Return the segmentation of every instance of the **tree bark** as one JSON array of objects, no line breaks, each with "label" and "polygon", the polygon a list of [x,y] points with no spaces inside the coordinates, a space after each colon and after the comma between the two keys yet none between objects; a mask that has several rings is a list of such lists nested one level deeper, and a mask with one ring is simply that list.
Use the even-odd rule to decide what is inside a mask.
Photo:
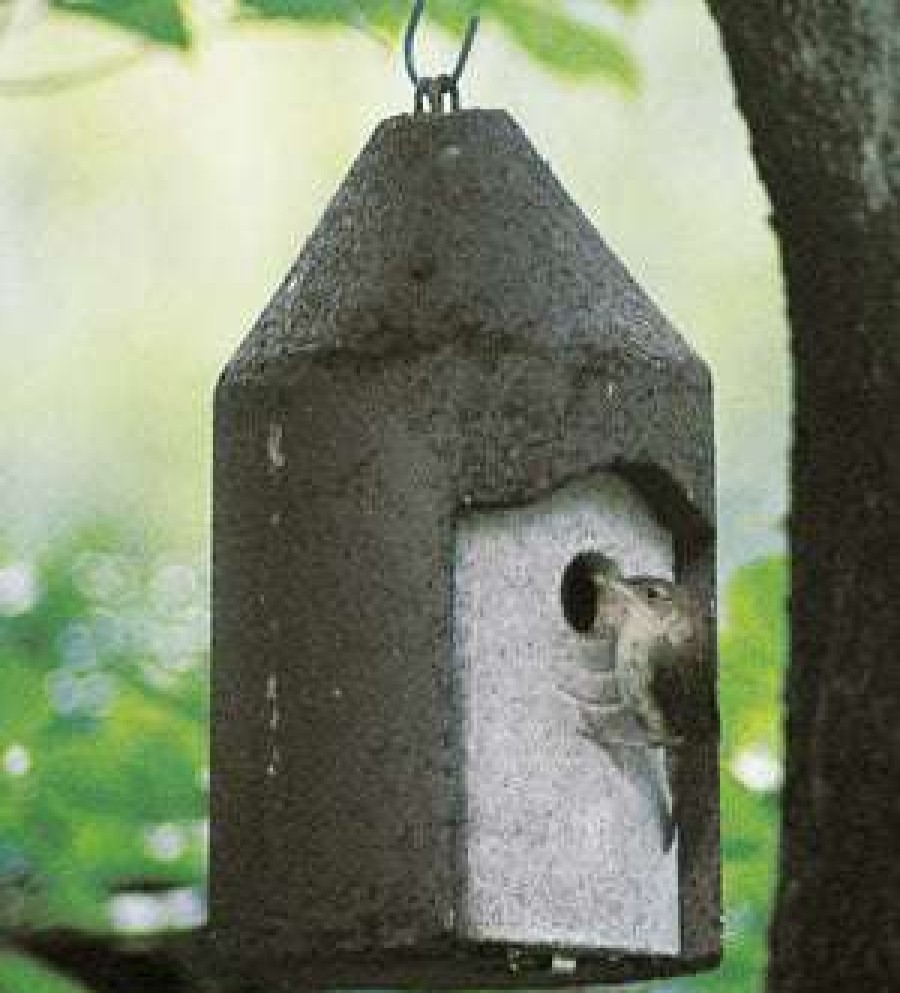
[{"label": "tree bark", "polygon": [[794,362],[794,430],[791,483],[791,661],[786,689],[786,767],[778,892],[770,936],[770,992],[900,990],[900,3],[896,0],[707,0],[722,34],[759,171],[771,197],[773,225],[781,245]]}]

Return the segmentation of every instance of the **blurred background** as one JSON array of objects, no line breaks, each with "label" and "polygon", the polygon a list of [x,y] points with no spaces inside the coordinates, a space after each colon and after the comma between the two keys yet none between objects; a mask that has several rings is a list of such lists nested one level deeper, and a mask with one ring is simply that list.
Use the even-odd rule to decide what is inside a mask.
[{"label": "blurred background", "polygon": [[[289,267],[353,159],[381,118],[410,109],[412,97],[397,43],[410,6],[400,0],[247,0],[243,3],[158,0],[0,0],[0,847],[0,932],[55,927],[126,936],[197,926],[205,916],[208,575],[212,393],[217,374]],[[508,108],[631,272],[711,366],[716,383],[719,483],[726,957],[713,976],[654,985],[658,989],[751,991],[761,986],[781,780],[779,697],[785,650],[783,525],[789,402],[787,341],[776,246],[713,22],[700,0],[484,0],[485,16],[463,84],[463,103]],[[419,63],[438,70],[452,64],[471,3],[436,0],[418,42]],[[12,947],[0,956],[0,991],[44,993],[82,988]]]}]

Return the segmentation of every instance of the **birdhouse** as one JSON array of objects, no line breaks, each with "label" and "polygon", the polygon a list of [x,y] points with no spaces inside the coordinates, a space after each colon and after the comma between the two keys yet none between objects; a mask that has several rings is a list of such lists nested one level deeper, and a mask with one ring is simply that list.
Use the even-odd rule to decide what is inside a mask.
[{"label": "birdhouse", "polygon": [[[398,116],[378,126],[298,259],[218,381],[215,416],[212,721],[211,932],[238,974],[308,986],[541,986],[669,975],[709,967],[720,955],[717,735],[715,713],[713,421],[709,371],[630,276],[507,113],[489,110]],[[704,658],[674,663],[674,703],[655,727],[658,649],[679,641],[669,630],[639,627],[669,593],[692,605],[690,624]]]}]

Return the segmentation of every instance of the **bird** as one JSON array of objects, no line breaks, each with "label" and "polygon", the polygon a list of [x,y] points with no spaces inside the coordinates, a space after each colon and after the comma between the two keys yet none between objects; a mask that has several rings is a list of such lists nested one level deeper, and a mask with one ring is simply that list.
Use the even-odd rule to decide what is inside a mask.
[{"label": "bird", "polygon": [[[636,756],[659,819],[665,851],[670,849],[679,825],[672,782],[680,753],[685,744],[709,728],[711,686],[706,648],[707,619],[697,598],[681,584],[662,577],[645,575],[625,576],[613,560],[598,552],[584,552],[575,557],[564,572],[561,592],[564,613],[570,625],[587,640],[592,651],[586,652],[586,679],[582,677],[574,694],[579,703],[580,735],[605,748],[619,766],[633,765]],[[663,768],[652,761],[646,750],[665,748]],[[606,657],[606,664],[596,664],[593,653]]]}]

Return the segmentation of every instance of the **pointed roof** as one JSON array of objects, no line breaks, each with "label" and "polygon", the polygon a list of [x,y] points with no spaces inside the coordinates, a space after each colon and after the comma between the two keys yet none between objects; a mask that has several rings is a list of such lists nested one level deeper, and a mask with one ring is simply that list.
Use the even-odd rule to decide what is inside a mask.
[{"label": "pointed roof", "polygon": [[337,351],[375,355],[437,349],[461,341],[477,348],[543,351],[580,346],[590,349],[636,353],[656,362],[700,364],[689,348],[613,254],[510,116],[499,110],[470,110],[442,115],[402,115],[382,122],[362,151],[288,275],[225,371],[225,379],[255,378],[274,363],[280,367],[304,356]]}]

